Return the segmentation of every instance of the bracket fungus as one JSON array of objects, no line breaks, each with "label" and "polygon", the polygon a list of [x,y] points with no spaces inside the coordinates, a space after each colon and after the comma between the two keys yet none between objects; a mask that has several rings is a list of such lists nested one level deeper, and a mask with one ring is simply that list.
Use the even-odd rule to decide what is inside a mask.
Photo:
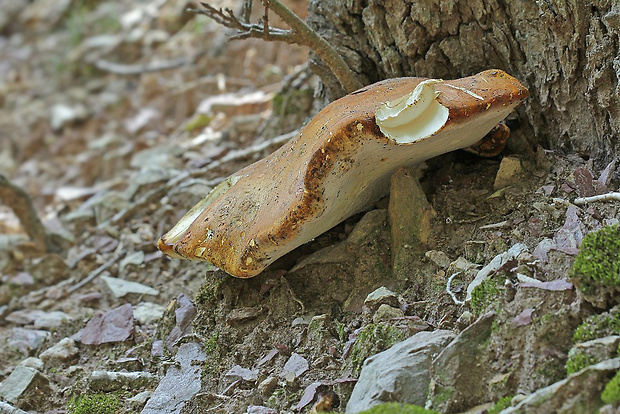
[{"label": "bracket fungus", "polygon": [[321,234],[349,217],[370,207],[389,192],[391,174],[400,167],[415,165],[435,156],[472,145],[478,141],[528,97],[528,90],[517,80],[501,70],[488,70],[472,76],[451,81],[417,78],[398,78],[385,80],[361,89],[330,104],[321,111],[290,141],[272,154],[232,175],[215,188],[158,241],[158,248],[171,257],[207,261],[234,276],[243,278],[255,276],[280,257]]}]

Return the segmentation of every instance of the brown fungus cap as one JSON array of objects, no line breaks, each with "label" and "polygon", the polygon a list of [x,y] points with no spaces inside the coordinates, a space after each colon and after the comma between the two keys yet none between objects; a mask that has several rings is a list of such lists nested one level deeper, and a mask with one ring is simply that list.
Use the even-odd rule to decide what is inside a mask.
[{"label": "brown fungus cap", "polygon": [[528,96],[528,91],[519,81],[500,70],[489,70],[473,76],[449,81],[408,78],[389,79],[361,89],[330,104],[320,112],[290,141],[272,154],[234,174],[218,186],[197,205],[171,230],[158,241],[158,248],[171,257],[208,261],[235,277],[253,277],[280,257],[324,232],[352,215],[370,207],[389,191],[389,177],[398,167],[415,165],[440,154],[472,145],[485,135]]}]

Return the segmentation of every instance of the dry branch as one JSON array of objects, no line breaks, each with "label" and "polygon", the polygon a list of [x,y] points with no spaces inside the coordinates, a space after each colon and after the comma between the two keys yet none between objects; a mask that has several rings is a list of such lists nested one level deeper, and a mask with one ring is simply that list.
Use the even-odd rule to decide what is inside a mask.
[{"label": "dry branch", "polygon": [[0,200],[7,206],[12,209],[14,213],[18,218],[23,228],[34,243],[43,251],[49,252],[54,250],[51,237],[47,232],[39,217],[28,193],[20,187],[14,184],[4,175],[0,174]]},{"label": "dry branch", "polygon": [[[225,27],[237,30],[237,33],[230,38],[237,39],[256,38],[268,41],[280,41],[309,47],[327,64],[345,90],[349,93],[359,89],[363,86],[342,58],[328,42],[319,35],[295,14],[278,0],[262,0],[265,10],[263,21],[256,24],[249,23],[249,10],[252,1],[245,1],[242,13],[243,21],[236,17],[233,11],[229,9],[217,9],[206,3],[201,3],[204,8],[192,11],[206,15]],[[289,30],[270,27],[268,20],[268,13],[270,9],[290,26]]]}]

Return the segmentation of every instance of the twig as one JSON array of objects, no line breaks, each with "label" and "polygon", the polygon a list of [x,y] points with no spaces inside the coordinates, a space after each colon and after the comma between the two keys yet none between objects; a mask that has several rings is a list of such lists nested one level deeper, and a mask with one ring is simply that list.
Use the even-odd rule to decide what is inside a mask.
[{"label": "twig", "polygon": [[[359,89],[363,86],[343,59],[327,41],[319,35],[295,14],[278,0],[262,0],[265,10],[264,20],[263,24],[252,24],[247,21],[247,9],[243,8],[243,18],[245,22],[240,21],[230,9],[217,9],[206,3],[201,3],[204,9],[190,10],[198,13],[206,15],[225,27],[237,30],[236,34],[230,37],[234,39],[259,38],[268,41],[279,41],[306,46],[313,50],[319,58],[323,60],[329,67],[345,90],[349,93]],[[291,27],[289,31],[268,26],[268,12],[269,8]]]},{"label": "twig", "polygon": [[[77,290],[89,283],[102,273],[113,265],[121,258],[122,254],[115,254],[115,255],[96,269],[91,272],[88,276],[76,284],[71,287],[67,289],[67,294],[72,293]],[[119,251],[118,247],[116,251]]]},{"label": "twig", "polygon": [[0,174],[0,200],[7,206],[12,209],[14,213],[18,218],[23,228],[31,239],[41,250],[49,252],[54,251],[54,245],[51,236],[46,230],[37,213],[31,198],[27,192],[20,187],[14,184],[4,175]]},{"label": "twig", "polygon": [[[262,152],[264,150],[273,146],[281,145],[296,135],[299,132],[296,130],[289,133],[281,135],[254,146],[240,150],[230,152],[219,160],[213,162],[202,168],[194,170],[190,172],[184,172],[171,179],[163,185],[150,191],[134,203],[132,207],[121,210],[114,216],[108,220],[98,225],[98,229],[103,229],[113,224],[126,221],[133,213],[139,210],[144,206],[153,202],[163,197],[169,190],[188,178],[198,178],[203,176],[207,173],[216,169],[229,162],[236,161],[244,159],[253,154]],[[206,183],[208,184],[215,185],[222,181],[221,177]]]},{"label": "twig", "polygon": [[97,60],[94,64],[96,68],[115,74],[126,76],[135,75],[172,69],[191,64],[195,61],[198,56],[197,56],[192,59],[182,58],[164,61],[157,61],[140,64],[125,64],[112,62],[105,60]]},{"label": "twig", "polygon": [[611,192],[605,194],[592,196],[588,197],[584,197],[576,198],[572,203],[578,206],[584,205],[588,203],[595,202],[616,201],[620,201],[620,192]]},{"label": "twig", "polygon": [[450,276],[447,282],[446,289],[447,293],[450,295],[456,305],[463,305],[465,301],[461,301],[457,299],[455,294],[452,292],[451,287],[451,283],[454,278],[458,275],[462,273],[463,272],[456,272]]}]

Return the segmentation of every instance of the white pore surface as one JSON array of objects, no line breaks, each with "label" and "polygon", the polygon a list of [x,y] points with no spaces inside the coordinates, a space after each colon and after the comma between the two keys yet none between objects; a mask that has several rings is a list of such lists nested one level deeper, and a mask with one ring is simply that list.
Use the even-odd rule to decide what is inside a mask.
[{"label": "white pore surface", "polygon": [[434,79],[429,79],[418,84],[412,92],[396,100],[385,103],[376,112],[376,121],[384,135],[400,144],[413,142],[431,135],[436,132],[446,123],[450,111],[436,100],[437,94],[433,85],[441,81]]}]

